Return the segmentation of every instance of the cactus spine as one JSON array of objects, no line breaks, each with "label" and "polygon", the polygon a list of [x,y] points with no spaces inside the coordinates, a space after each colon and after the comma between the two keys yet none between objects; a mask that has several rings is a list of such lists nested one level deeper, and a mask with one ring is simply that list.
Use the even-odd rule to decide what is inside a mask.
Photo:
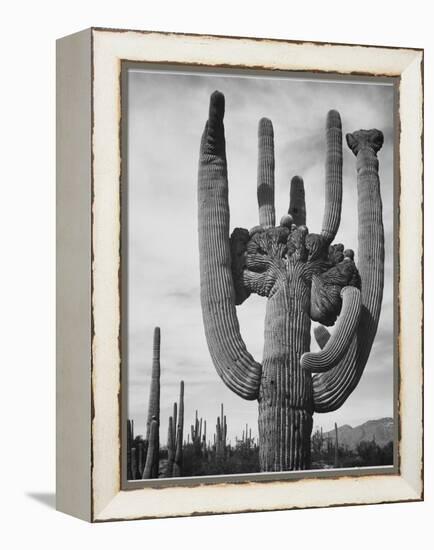
[{"label": "cactus spine", "polygon": [[[257,185],[259,225],[250,230],[236,228],[229,239],[228,187],[224,129],[224,95],[215,91],[211,96],[208,120],[201,140],[198,185],[199,237],[202,312],[205,332],[211,357],[218,373],[227,386],[244,399],[257,399],[259,404],[259,439],[261,471],[306,469],[310,464],[310,439],[313,412],[329,412],[341,406],[355,388],[364,370],[377,329],[383,291],[384,243],[377,154],[382,144],[382,134],[378,130],[362,131],[347,135],[347,143],[357,157],[359,238],[359,272],[355,265],[353,251],[332,243],[340,224],[342,197],[342,132],[339,112],[329,111],[326,123],[325,211],[320,234],[310,233],[305,225],[306,214],[303,179],[296,177],[291,180],[289,211],[275,228],[274,193],[274,140],[271,120],[260,119],[258,133],[258,178]],[[241,336],[235,306],[242,303],[252,292],[268,298],[265,323],[263,364],[256,362],[247,350]],[[325,328],[320,329],[321,351],[317,354],[310,352],[311,319],[329,327],[339,318],[336,329],[330,338]],[[223,430],[220,418],[217,423],[217,435]]]}]

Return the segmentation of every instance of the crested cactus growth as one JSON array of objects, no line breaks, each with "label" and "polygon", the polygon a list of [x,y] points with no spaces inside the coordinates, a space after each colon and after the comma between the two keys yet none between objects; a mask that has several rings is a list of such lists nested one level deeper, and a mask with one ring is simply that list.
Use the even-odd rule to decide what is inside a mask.
[{"label": "crested cactus growth", "polygon": [[[258,400],[260,463],[262,471],[307,469],[310,464],[310,440],[313,412],[330,412],[341,406],[357,385],[368,359],[377,328],[382,300],[384,261],[384,240],[377,154],[382,144],[382,133],[377,130],[361,131],[347,135],[347,143],[357,158],[358,217],[359,223],[358,270],[355,263],[353,251],[333,242],[340,224],[342,197],[342,133],[340,115],[336,110],[327,114],[326,129],[325,210],[320,234],[310,233],[306,225],[305,197],[303,180],[297,176],[291,180],[289,209],[276,228],[274,202],[274,142],[272,122],[261,118],[258,133],[259,153],[257,191],[260,223],[251,230],[236,228],[229,237],[228,185],[224,128],[224,95],[215,91],[211,97],[208,120],[201,140],[198,183],[199,239],[202,313],[208,347],[217,372],[228,387],[244,399]],[[235,308],[253,293],[268,298],[265,324],[263,364],[256,361],[248,351],[241,336]],[[321,323],[315,334],[322,350],[317,353],[310,353],[311,320]],[[332,337],[322,325],[333,326],[337,322]]]}]

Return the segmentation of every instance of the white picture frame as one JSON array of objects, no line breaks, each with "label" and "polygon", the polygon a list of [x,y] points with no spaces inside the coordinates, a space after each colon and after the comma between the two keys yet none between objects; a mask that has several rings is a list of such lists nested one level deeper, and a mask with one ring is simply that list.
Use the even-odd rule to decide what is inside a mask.
[{"label": "white picture frame", "polygon": [[[92,28],[59,40],[57,46],[57,504],[59,510],[92,522],[133,519],[199,515],[419,500],[423,499],[423,368],[422,345],[423,309],[423,50],[413,49],[179,34]],[[121,360],[120,335],[121,319],[119,278],[121,225],[121,67],[123,62],[184,65],[208,68],[219,67],[312,73],[337,76],[357,75],[395,78],[397,82],[399,142],[398,189],[399,220],[397,240],[398,270],[398,360],[399,382],[397,399],[399,412],[398,466],[392,474],[299,478],[233,483],[228,481],[159,487],[145,486],[132,490],[122,489],[121,456]]]}]

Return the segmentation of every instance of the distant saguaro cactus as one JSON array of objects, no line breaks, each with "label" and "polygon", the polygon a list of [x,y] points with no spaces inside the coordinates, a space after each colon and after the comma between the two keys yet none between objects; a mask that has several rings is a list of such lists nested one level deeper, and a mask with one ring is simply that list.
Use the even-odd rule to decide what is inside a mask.
[{"label": "distant saguaro cactus", "polygon": [[202,452],[202,433],[203,419],[198,417],[198,412],[196,409],[195,416],[195,422],[191,426],[191,438],[194,450],[196,456],[200,456]]},{"label": "distant saguaro cactus", "polygon": [[134,444],[134,421],[129,419],[127,421],[127,479],[135,479],[133,472],[132,463],[133,460],[132,455],[132,451]]},{"label": "distant saguaro cactus", "polygon": [[142,477],[145,464],[146,456],[145,442],[142,440],[141,436],[138,436],[135,441],[136,446],[137,468],[137,479],[141,479]]},{"label": "distant saguaro cactus", "polygon": [[159,437],[160,415],[160,350],[161,336],[159,327],[155,327],[154,331],[153,346],[153,356],[149,403],[146,430],[147,452],[145,465],[143,473],[143,479],[154,478],[158,478],[159,458]]},{"label": "distant saguaro cactus", "polygon": [[184,415],[184,381],[181,381],[180,384],[179,406],[178,409],[178,425],[176,431],[175,454],[173,468],[173,477],[180,477],[182,474],[183,450],[183,437]]},{"label": "distant saguaro cactus", "polygon": [[338,434],[338,430],[337,423],[335,423],[334,426],[335,437],[334,454],[334,466],[335,468],[339,468],[339,447]]},{"label": "distant saguaro cactus", "polygon": [[167,446],[168,453],[167,462],[166,473],[166,477],[172,477],[175,457],[175,431],[173,427],[174,422],[172,416],[170,416],[168,425]]},{"label": "distant saguaro cactus", "polygon": [[154,418],[151,422],[149,435],[149,439],[148,448],[144,470],[143,475],[143,479],[147,479],[155,477],[158,477],[158,460],[157,463],[157,475],[155,475],[155,458],[159,452],[158,445],[158,421]]},{"label": "distant saguaro cactus", "polygon": [[227,430],[227,426],[226,415],[224,415],[224,408],[222,402],[221,407],[221,412],[220,417],[217,417],[216,432],[216,453],[220,458],[224,458],[226,454],[226,446]]},{"label": "distant saguaro cactus", "polygon": [[[376,332],[382,303],[384,260],[384,240],[377,154],[384,140],[379,130],[360,131],[347,135],[347,143],[357,158],[359,242],[359,272],[355,265],[353,251],[333,242],[340,224],[342,196],[342,135],[340,115],[336,110],[327,114],[326,130],[325,211],[320,234],[309,233],[306,223],[305,197],[303,180],[297,176],[291,180],[289,212],[283,216],[279,226],[275,227],[274,190],[274,138],[272,122],[267,119],[260,119],[258,135],[259,152],[257,189],[260,225],[250,230],[236,228],[229,238],[228,186],[224,126],[224,95],[216,91],[211,96],[208,120],[201,140],[198,185],[199,239],[202,308],[204,327],[210,353],[218,374],[229,388],[243,398],[259,401],[259,442],[261,471],[273,471],[307,469],[310,464],[310,440],[313,412],[330,412],[340,407],[356,387],[366,365]],[[265,324],[263,364],[254,360],[242,340],[235,307],[248,298],[252,292],[268,298]],[[317,354],[310,352],[311,320],[330,326],[338,319],[336,329],[330,337],[322,331],[323,349]]]},{"label": "distant saguaro cactus", "polygon": [[204,420],[204,424],[202,438],[202,454],[204,458],[206,458],[207,448],[206,434],[207,432],[207,424],[206,420]]}]

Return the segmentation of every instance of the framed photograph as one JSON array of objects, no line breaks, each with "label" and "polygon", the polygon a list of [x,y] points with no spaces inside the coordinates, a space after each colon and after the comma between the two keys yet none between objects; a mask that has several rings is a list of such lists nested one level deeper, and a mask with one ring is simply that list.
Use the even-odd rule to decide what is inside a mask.
[{"label": "framed photograph", "polygon": [[421,500],[423,496],[423,368],[422,345],[423,305],[423,50],[92,28],[57,41],[57,508],[92,522]]}]

